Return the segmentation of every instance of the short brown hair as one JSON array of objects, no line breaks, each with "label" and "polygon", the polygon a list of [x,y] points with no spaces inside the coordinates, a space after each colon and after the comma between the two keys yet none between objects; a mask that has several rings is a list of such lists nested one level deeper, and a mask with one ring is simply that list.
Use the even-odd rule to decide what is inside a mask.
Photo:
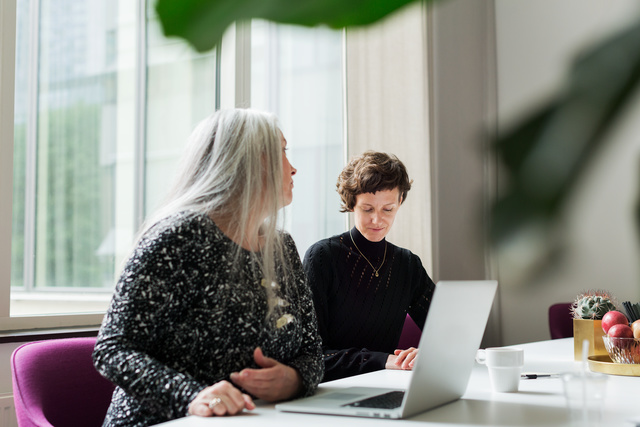
[{"label": "short brown hair", "polygon": [[413,181],[409,179],[405,166],[395,155],[373,151],[366,151],[362,155],[352,158],[339,175],[336,187],[342,201],[341,212],[351,212],[355,206],[357,194],[374,193],[378,191],[391,190],[398,188],[402,203],[406,200],[407,195]]}]

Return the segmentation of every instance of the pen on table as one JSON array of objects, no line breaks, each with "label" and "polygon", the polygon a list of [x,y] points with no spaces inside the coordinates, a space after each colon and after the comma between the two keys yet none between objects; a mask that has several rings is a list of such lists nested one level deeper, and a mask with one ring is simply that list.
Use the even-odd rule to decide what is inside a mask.
[{"label": "pen on table", "polygon": [[549,378],[556,378],[560,375],[556,374],[522,374],[521,377],[523,379],[530,379]]}]

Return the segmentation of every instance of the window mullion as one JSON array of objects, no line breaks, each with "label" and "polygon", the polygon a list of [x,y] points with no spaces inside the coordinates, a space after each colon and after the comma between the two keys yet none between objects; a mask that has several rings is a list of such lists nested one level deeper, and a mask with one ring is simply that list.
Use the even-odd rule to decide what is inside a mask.
[{"label": "window mullion", "polygon": [[216,57],[215,58],[215,103],[215,111],[219,110],[221,107],[221,65],[222,57],[221,53],[222,49],[222,42],[218,42],[215,48]]},{"label": "window mullion", "polygon": [[135,131],[136,137],[134,140],[135,147],[134,152],[134,174],[135,178],[134,201],[134,230],[138,230],[144,220],[145,213],[146,159],[146,124],[147,112],[146,108],[147,92],[147,0],[139,0],[138,7],[137,43],[136,86],[135,112],[136,110]]},{"label": "window mullion", "polygon": [[24,257],[23,271],[24,289],[32,292],[35,288],[36,219],[37,166],[38,110],[39,64],[40,20],[40,1],[32,0],[29,7],[30,13],[29,20],[29,51],[28,60],[29,64],[28,89],[29,98],[27,119],[26,134],[25,180]]},{"label": "window mullion", "polygon": [[237,108],[247,108],[251,106],[251,21],[238,21],[236,24],[236,43],[235,48],[236,52],[235,63],[236,68],[235,103]]},{"label": "window mullion", "polygon": [[269,22],[268,27],[267,49],[269,53],[269,62],[267,80],[269,82],[267,87],[269,111],[276,112],[281,111],[281,100],[279,95],[281,90],[279,77],[282,73],[280,58],[281,53],[280,50],[278,34],[278,24]]},{"label": "window mullion", "polygon": [[238,21],[227,30],[220,45],[220,103],[219,108],[247,108],[251,106],[251,21]]}]

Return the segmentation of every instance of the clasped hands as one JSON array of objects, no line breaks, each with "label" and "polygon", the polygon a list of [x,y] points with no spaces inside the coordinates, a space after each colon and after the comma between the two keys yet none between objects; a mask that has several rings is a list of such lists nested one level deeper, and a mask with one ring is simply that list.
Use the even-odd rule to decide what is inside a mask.
[{"label": "clasped hands", "polygon": [[387,369],[406,370],[410,370],[413,368],[415,360],[418,354],[418,349],[411,347],[405,350],[396,349],[393,354],[388,357],[385,367]]},{"label": "clasped hands", "polygon": [[241,392],[238,388],[242,388],[252,395],[269,402],[284,400],[292,397],[299,393],[302,385],[302,380],[298,371],[271,358],[265,356],[260,348],[256,348],[253,355],[256,363],[260,368],[256,369],[247,368],[230,375],[231,383],[227,381],[221,381],[202,390],[189,405],[189,415],[212,416],[235,415],[246,409],[251,410],[255,408],[255,404],[249,395]]}]

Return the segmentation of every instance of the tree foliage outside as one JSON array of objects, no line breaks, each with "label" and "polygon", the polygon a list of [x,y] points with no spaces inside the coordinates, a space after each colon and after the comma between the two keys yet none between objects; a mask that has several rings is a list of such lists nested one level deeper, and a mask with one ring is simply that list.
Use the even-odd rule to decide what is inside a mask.
[{"label": "tree foliage outside", "polygon": [[104,195],[103,180],[109,178],[109,172],[104,173],[105,166],[100,166],[100,123],[101,105],[84,105],[80,103],[69,108],[51,111],[47,124],[49,128],[48,157],[41,160],[48,162],[46,183],[47,189],[38,189],[38,193],[45,191],[53,197],[47,197],[47,205],[38,209],[38,216],[43,215],[47,218],[36,223],[46,223],[46,263],[41,263],[44,272],[36,271],[37,286],[101,287],[104,280],[103,276],[113,264],[113,259],[97,255],[97,250],[108,232],[102,217],[111,210],[103,204]]},{"label": "tree foliage outside", "polygon": [[24,287],[24,258],[25,218],[25,192],[26,188],[25,183],[26,145],[26,123],[17,123],[14,127],[13,195],[12,214],[12,242],[11,251],[12,257],[11,264],[11,285],[20,288]]},{"label": "tree foliage outside", "polygon": [[[110,279],[113,272],[114,255],[98,255],[98,249],[108,234],[110,218],[104,218],[113,208],[107,205],[112,187],[112,166],[100,163],[101,133],[101,105],[87,105],[81,102],[74,105],[41,113],[38,145],[47,149],[38,149],[37,168],[38,173],[36,195],[35,289],[43,289],[55,287],[90,288],[102,287],[106,279]],[[12,270],[12,285],[18,287],[26,286],[23,274],[25,201],[23,196],[14,197],[13,209]],[[25,195],[25,143],[16,143],[14,155],[14,194]],[[16,126],[16,142],[25,141],[23,124]]]}]

